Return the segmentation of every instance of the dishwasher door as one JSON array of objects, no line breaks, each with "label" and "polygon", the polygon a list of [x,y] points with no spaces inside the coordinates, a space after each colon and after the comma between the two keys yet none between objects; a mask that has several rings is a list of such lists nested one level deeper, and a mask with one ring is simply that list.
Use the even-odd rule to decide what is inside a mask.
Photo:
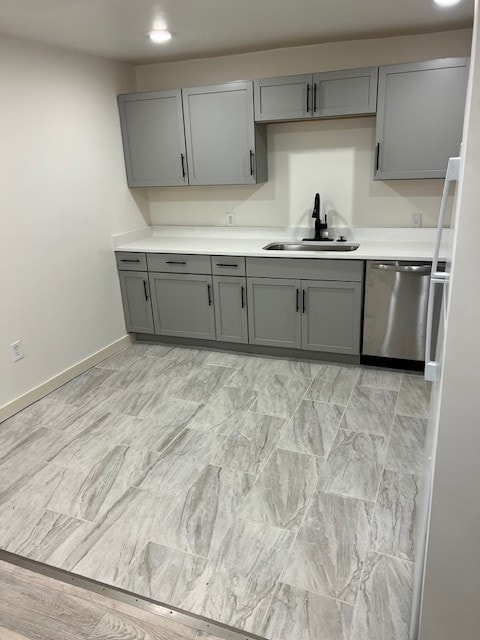
[{"label": "dishwasher door", "polygon": [[431,267],[430,262],[367,261],[365,294],[363,341],[362,355],[419,361],[423,361],[425,356],[426,321]]}]

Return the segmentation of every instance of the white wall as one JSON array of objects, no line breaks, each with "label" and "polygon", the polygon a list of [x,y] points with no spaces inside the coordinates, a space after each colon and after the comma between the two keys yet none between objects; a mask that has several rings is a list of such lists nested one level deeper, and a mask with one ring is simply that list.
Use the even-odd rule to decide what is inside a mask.
[{"label": "white wall", "polygon": [[471,110],[467,116],[466,139],[463,151],[465,160],[463,180],[458,196],[459,210],[452,277],[443,369],[442,394],[440,408],[438,449],[436,460],[430,530],[428,543],[423,612],[419,640],[472,640],[479,637],[480,621],[480,503],[479,499],[480,479],[480,297],[477,279],[480,268],[480,217],[479,213],[480,191],[480,28],[480,6],[476,0],[476,27],[473,50],[469,101]]},{"label": "white wall", "polygon": [[[126,184],[116,101],[116,93],[134,90],[134,73],[131,67],[61,50],[0,37],[0,148],[0,229],[0,305],[0,407],[125,335],[119,287],[111,241],[112,234],[149,224],[148,205],[143,195],[129,190]],[[10,344],[18,338],[23,342],[26,358],[16,363],[11,362]]]},{"label": "white wall", "polygon": [[[442,185],[440,180],[373,182],[375,117],[268,125],[269,181],[263,185],[235,187],[185,187],[148,189],[152,224],[224,225],[227,211],[235,212],[237,225],[293,225],[306,220],[311,210],[314,192],[319,191],[330,209],[336,211],[333,222],[358,226],[410,226],[410,213],[422,211],[424,226],[435,226]],[[169,63],[136,66],[137,90],[152,90],[220,83],[225,81],[386,64],[469,55],[472,30],[464,29],[449,32],[332,43]]]}]

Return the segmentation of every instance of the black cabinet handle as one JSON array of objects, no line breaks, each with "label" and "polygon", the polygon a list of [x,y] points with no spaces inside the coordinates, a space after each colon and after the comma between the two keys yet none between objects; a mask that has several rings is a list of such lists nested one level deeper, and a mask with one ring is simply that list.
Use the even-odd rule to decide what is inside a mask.
[{"label": "black cabinet handle", "polygon": [[216,266],[219,267],[236,268],[240,265],[236,264],[218,263],[217,264],[216,262]]},{"label": "black cabinet handle", "polygon": [[315,82],[313,85],[313,113],[315,114],[317,110],[317,85]]},{"label": "black cabinet handle", "polygon": [[172,261],[166,260],[165,263],[166,264],[186,265],[186,262],[184,261]]},{"label": "black cabinet handle", "polygon": [[302,301],[303,313],[306,313],[306,290],[303,290],[302,295]]},{"label": "black cabinet handle", "polygon": [[212,304],[211,291],[211,285],[209,284],[207,284],[208,302],[209,306],[213,305]]},{"label": "black cabinet handle", "polygon": [[299,310],[299,290],[297,287],[296,292],[296,311],[298,314]]},{"label": "black cabinet handle", "polygon": [[123,262],[130,263],[138,263],[141,261],[138,259],[122,259],[119,261]]},{"label": "black cabinet handle", "polygon": [[375,168],[377,172],[379,169],[379,163],[380,147],[380,143],[377,143],[376,148],[376,153]]},{"label": "black cabinet handle", "polygon": [[182,175],[184,179],[186,177],[185,162],[185,157],[183,153],[182,152],[181,157]]},{"label": "black cabinet handle", "polygon": [[149,297],[148,295],[147,284],[146,280],[143,280],[143,284],[144,290],[145,300],[148,301]]},{"label": "black cabinet handle", "polygon": [[306,113],[309,113],[310,111],[310,85],[311,84],[307,83],[307,87],[306,104]]},{"label": "black cabinet handle", "polygon": [[241,307],[244,308],[245,308],[245,293],[244,286],[241,286]]},{"label": "black cabinet handle", "polygon": [[254,174],[254,154],[252,150],[250,150],[250,175],[253,176]]}]

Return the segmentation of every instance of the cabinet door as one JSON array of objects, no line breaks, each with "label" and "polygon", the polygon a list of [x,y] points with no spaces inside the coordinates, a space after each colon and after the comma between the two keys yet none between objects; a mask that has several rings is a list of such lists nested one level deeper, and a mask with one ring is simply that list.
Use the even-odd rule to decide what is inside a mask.
[{"label": "cabinet door", "polygon": [[376,156],[375,179],[444,178],[449,157],[458,155],[462,138],[465,101],[468,76],[467,58],[435,60],[423,63],[408,64],[380,67],[379,74],[376,139]]},{"label": "cabinet door", "polygon": [[213,304],[213,289],[211,276],[161,273],[151,273],[149,277],[152,298],[155,333],[166,335],[210,339],[215,339],[215,328]]},{"label": "cabinet door", "polygon": [[189,161],[189,181],[191,185],[237,184],[256,183],[256,165],[258,160],[256,156],[252,82],[234,82],[225,85],[191,88],[182,90],[187,148]]},{"label": "cabinet door", "polygon": [[378,68],[371,68],[347,70],[313,74],[313,117],[327,117],[368,114],[376,112]]},{"label": "cabinet door", "polygon": [[301,281],[288,279],[248,278],[247,282],[248,292],[248,316],[249,342],[253,344],[281,347],[301,348],[301,320],[300,297]]},{"label": "cabinet door", "polygon": [[119,109],[128,183],[131,187],[147,186],[175,186],[187,184],[187,170],[181,94],[180,90],[141,93],[118,96]]},{"label": "cabinet door", "polygon": [[148,276],[147,272],[129,271],[119,271],[119,276],[127,331],[142,333],[154,333],[154,328]]},{"label": "cabinet door", "polygon": [[248,343],[248,335],[247,300],[246,283],[246,279],[242,277],[216,276],[213,279],[214,285],[216,338],[220,341],[224,341],[240,343]]},{"label": "cabinet door", "polygon": [[259,122],[264,121],[287,120],[296,120],[306,118],[311,118],[312,114],[313,95],[312,74],[300,75],[261,79],[254,81],[255,120]]},{"label": "cabinet door", "polygon": [[302,349],[357,355],[360,351],[361,305],[362,284],[353,282],[319,281],[302,281]]}]

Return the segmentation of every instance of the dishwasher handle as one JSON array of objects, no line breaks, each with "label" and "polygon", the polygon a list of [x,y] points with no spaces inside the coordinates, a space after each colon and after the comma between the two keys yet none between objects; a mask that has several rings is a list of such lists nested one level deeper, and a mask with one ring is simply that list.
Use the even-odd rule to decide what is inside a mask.
[{"label": "dishwasher handle", "polygon": [[371,269],[387,271],[390,271],[398,273],[406,273],[423,276],[430,275],[431,273],[431,265],[399,265],[376,263],[370,265]]}]

